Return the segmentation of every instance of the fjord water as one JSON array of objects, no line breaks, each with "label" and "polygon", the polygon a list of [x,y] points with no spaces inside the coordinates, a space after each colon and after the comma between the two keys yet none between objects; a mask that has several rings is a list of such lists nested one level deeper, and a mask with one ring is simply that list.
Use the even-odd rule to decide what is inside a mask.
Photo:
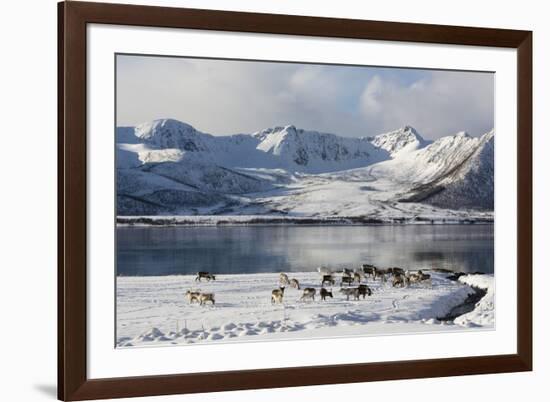
[{"label": "fjord water", "polygon": [[117,242],[117,276],[137,276],[193,274],[199,271],[206,271],[218,274],[236,274],[274,272],[295,272],[314,271],[319,265],[334,268],[357,268],[363,263],[369,263],[383,268],[396,266],[414,270],[441,268],[459,272],[476,272],[493,273],[494,258],[493,225],[409,225],[387,226],[345,226],[257,225],[243,226],[230,226],[128,227],[116,228]]}]

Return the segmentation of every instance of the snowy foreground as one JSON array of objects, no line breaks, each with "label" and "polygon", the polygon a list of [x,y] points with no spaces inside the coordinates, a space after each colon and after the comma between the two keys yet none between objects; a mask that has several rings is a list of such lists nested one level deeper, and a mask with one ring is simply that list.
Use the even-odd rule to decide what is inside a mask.
[{"label": "snowy foreground", "polygon": [[[219,341],[223,342],[370,335],[422,332],[455,331],[470,328],[490,329],[494,327],[494,275],[464,275],[457,281],[448,280],[446,273],[432,272],[432,285],[412,285],[407,288],[391,288],[389,281],[385,284],[369,280],[368,284],[373,291],[372,296],[356,301],[347,301],[337,285],[332,287],[334,298],[321,301],[319,296],[319,275],[316,271],[288,275],[299,280],[302,287],[314,287],[318,290],[314,301],[299,301],[303,291],[287,287],[282,305],[270,303],[271,290],[277,287],[278,273],[231,275],[219,275],[216,281],[198,283],[194,281],[194,276],[117,277],[117,347],[148,346]],[[445,317],[452,309],[465,301],[475,291],[471,286],[486,290],[486,294],[476,305],[473,311],[448,321],[440,322],[436,317]],[[215,293],[216,306],[195,304],[190,305],[185,297],[186,290],[197,290]]]}]

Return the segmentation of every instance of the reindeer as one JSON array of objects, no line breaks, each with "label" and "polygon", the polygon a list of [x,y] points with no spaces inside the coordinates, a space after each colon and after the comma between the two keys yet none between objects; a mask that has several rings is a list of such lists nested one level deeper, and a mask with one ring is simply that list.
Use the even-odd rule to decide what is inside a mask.
[{"label": "reindeer", "polygon": [[327,289],[323,288],[321,288],[320,292],[321,300],[325,301],[327,296],[331,298],[333,298],[332,288],[329,292]]},{"label": "reindeer", "polygon": [[360,272],[355,272],[353,275],[353,279],[355,283],[356,280],[356,282],[361,283],[362,277],[363,277]]},{"label": "reindeer", "polygon": [[415,283],[428,282],[431,286],[431,275],[429,274],[424,274],[421,269],[416,273],[412,273],[411,275],[408,271],[405,277],[408,285]]},{"label": "reindeer", "polygon": [[400,286],[401,287],[405,287],[406,283],[406,277],[403,275],[398,274],[394,274],[393,276],[392,285],[394,287]]},{"label": "reindeer", "polygon": [[272,304],[276,302],[278,303],[282,303],[283,301],[283,299],[285,287],[283,286],[284,287],[279,287],[279,289],[276,289],[272,290],[271,298],[271,302]]},{"label": "reindeer", "polygon": [[193,292],[189,290],[188,290],[185,295],[189,303],[191,304],[194,302],[199,302],[199,300],[200,292]]},{"label": "reindeer", "polygon": [[397,267],[391,267],[393,268],[388,268],[387,271],[392,274],[392,276],[400,275],[404,275],[405,273],[404,269]]},{"label": "reindeer", "polygon": [[196,277],[195,280],[196,281],[200,281],[204,278],[205,279],[209,282],[211,280],[216,280],[215,275],[208,273],[210,272],[205,272],[201,271],[199,272],[198,272]]},{"label": "reindeer", "polygon": [[212,293],[200,293],[199,297],[199,301],[201,306],[204,304],[209,301],[213,305],[215,305],[215,295]]},{"label": "reindeer", "polygon": [[419,277],[418,273],[410,273],[408,270],[405,274],[405,279],[407,286],[416,283],[420,281],[420,275]]},{"label": "reindeer", "polygon": [[300,290],[300,285],[298,280],[294,278],[293,277],[290,281],[290,286],[298,290]]},{"label": "reindeer", "polygon": [[431,286],[432,284],[431,274],[424,274],[420,269],[417,274],[419,282],[425,282],[429,284]]},{"label": "reindeer", "polygon": [[381,269],[377,271],[377,276],[380,277],[382,283],[386,283],[387,281],[387,274],[388,274],[387,270],[383,269]]},{"label": "reindeer", "polygon": [[376,278],[377,269],[374,265],[368,264],[362,264],[362,269],[365,274],[368,278],[369,274],[373,279],[374,281]]},{"label": "reindeer", "polygon": [[279,282],[280,286],[286,286],[290,284],[290,282],[288,276],[284,273],[280,273],[279,278]]},{"label": "reindeer", "polygon": [[349,286],[353,284],[354,280],[353,277],[344,275],[341,280],[341,286],[345,285],[343,284],[346,283],[349,285]]},{"label": "reindeer", "polygon": [[334,277],[330,274],[328,275],[323,275],[322,281],[321,284],[322,287],[325,283],[326,282],[331,285],[334,285],[336,281],[335,281]]},{"label": "reindeer", "polygon": [[362,284],[360,284],[357,289],[358,289],[358,295],[362,295],[363,297],[364,300],[366,296],[370,296],[372,295],[372,291],[370,287],[366,285]]},{"label": "reindeer", "polygon": [[342,293],[345,295],[346,295],[347,299],[345,300],[349,301],[350,296],[353,296],[354,300],[359,300],[359,289],[357,288],[341,288],[340,291]]},{"label": "reindeer", "polygon": [[300,301],[308,299],[315,300],[316,289],[314,288],[309,287],[304,289],[302,297],[301,296]]}]

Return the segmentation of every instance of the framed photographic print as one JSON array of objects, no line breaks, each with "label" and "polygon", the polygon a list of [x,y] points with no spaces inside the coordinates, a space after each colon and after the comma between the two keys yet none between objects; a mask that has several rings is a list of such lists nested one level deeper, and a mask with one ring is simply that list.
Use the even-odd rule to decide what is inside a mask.
[{"label": "framed photographic print", "polygon": [[532,32],[523,31],[80,2],[59,2],[59,400],[76,400],[522,371],[532,369],[532,167]]}]

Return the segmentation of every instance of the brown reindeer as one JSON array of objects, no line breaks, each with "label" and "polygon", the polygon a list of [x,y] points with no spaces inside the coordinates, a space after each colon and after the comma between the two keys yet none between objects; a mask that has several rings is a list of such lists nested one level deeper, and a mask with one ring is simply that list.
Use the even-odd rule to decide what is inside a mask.
[{"label": "brown reindeer", "polygon": [[377,273],[377,269],[374,265],[368,264],[363,264],[362,267],[362,269],[366,277],[371,276],[374,281],[376,278]]},{"label": "brown reindeer", "polygon": [[334,285],[336,281],[335,281],[334,277],[330,274],[328,275],[323,275],[322,281],[321,284],[322,287],[325,283],[325,282],[331,285]]},{"label": "brown reindeer", "polygon": [[401,274],[396,275],[394,274],[392,282],[392,286],[395,287],[399,286],[400,287],[405,287],[406,283],[406,277],[403,275],[399,275]]},{"label": "brown reindeer", "polygon": [[366,296],[370,296],[372,295],[372,291],[370,287],[366,285],[362,284],[361,283],[358,287],[358,294],[363,296],[363,298],[364,300]]},{"label": "brown reindeer", "polygon": [[341,281],[341,286],[344,286],[342,285],[347,284],[348,286],[352,285],[354,281],[353,277],[343,275]]},{"label": "brown reindeer", "polygon": [[321,300],[325,301],[327,296],[331,298],[333,298],[332,288],[329,292],[327,289],[323,288],[321,288],[320,292]]},{"label": "brown reindeer", "polygon": [[201,281],[201,279],[206,279],[207,281],[214,280],[216,279],[214,275],[207,272],[199,271],[196,276],[195,281]]}]

